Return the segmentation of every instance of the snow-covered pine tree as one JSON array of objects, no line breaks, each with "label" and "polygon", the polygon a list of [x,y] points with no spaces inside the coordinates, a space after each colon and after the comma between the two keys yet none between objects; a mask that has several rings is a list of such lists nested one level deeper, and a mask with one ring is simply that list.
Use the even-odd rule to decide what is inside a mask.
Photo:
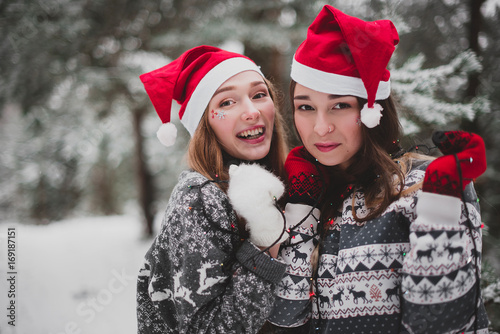
[{"label": "snow-covered pine tree", "polygon": [[489,100],[485,97],[479,97],[467,103],[460,102],[459,95],[467,86],[468,73],[481,71],[482,67],[477,58],[471,51],[464,51],[456,57],[448,64],[426,69],[422,68],[426,57],[422,53],[411,58],[400,67],[391,69],[391,80],[393,90],[398,100],[405,108],[407,112],[401,116],[405,130],[405,134],[411,134],[419,132],[426,128],[437,129],[450,126],[456,128],[463,118],[472,120],[478,112],[489,112],[490,108]]}]

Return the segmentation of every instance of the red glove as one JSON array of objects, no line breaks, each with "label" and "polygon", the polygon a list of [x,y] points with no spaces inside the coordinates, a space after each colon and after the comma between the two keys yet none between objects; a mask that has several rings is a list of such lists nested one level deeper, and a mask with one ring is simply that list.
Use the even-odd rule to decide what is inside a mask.
[{"label": "red glove", "polygon": [[[445,155],[436,159],[427,167],[424,179],[423,187],[423,191],[428,192],[461,198],[462,191],[472,180],[480,176],[486,169],[486,155],[484,142],[479,135],[462,131],[450,131],[448,132],[435,132],[432,138],[433,142],[441,151]],[[460,175],[458,170],[456,157],[458,157],[462,179],[462,187],[460,187]]]},{"label": "red glove", "polygon": [[314,157],[308,153],[304,147],[300,146],[293,149],[290,152],[285,163],[285,168],[288,175],[288,203],[296,203],[307,204],[312,206],[317,203],[327,184],[327,173],[324,166],[316,162]]}]

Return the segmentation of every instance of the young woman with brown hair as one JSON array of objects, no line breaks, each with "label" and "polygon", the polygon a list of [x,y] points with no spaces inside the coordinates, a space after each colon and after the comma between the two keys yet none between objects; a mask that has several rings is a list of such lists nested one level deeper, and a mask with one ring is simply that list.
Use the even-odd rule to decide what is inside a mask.
[{"label": "young woman with brown hair", "polygon": [[488,322],[480,294],[481,223],[477,199],[471,180],[481,175],[486,168],[484,143],[479,136],[461,131],[439,132],[432,139],[444,155],[434,160],[403,151],[399,146],[400,124],[390,91],[390,75],[387,66],[399,38],[394,25],[388,20],[366,22],[326,5],[309,28],[306,40],[299,47],[293,59],[291,92],[295,127],[303,145],[292,150],[284,164],[288,175],[288,195],[285,214],[290,230],[290,239],[282,244],[280,253],[289,266],[278,288],[278,297],[269,321],[277,326],[275,332],[320,333],[486,333]]},{"label": "young woman with brown hair", "polygon": [[256,65],[247,57],[208,46],[200,46],[188,51],[166,66],[141,76],[147,92],[163,123],[157,136],[164,145],[172,145],[176,135],[176,129],[170,122],[171,102],[175,99],[181,106],[178,116],[192,137],[189,147],[188,162],[191,169],[182,173],[172,193],[164,215],[161,229],[146,256],[138,277],[137,296],[138,333],[256,333],[262,326],[272,307],[276,285],[282,278],[286,265],[275,258],[279,244],[286,237],[282,212],[274,204],[284,191],[284,187],[278,177],[282,175],[287,149],[279,113],[273,100],[275,93]]}]

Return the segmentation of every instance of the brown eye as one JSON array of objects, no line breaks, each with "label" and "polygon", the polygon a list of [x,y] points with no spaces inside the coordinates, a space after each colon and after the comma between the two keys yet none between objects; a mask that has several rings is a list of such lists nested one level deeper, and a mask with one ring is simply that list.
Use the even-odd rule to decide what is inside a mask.
[{"label": "brown eye", "polygon": [[266,94],[262,92],[257,94],[252,98],[254,99],[258,99],[263,98],[267,96],[267,94]]},{"label": "brown eye", "polygon": [[314,110],[314,108],[312,106],[305,104],[301,105],[300,104],[297,108],[297,110],[306,111]]},{"label": "brown eye", "polygon": [[219,106],[220,107],[224,107],[229,106],[234,103],[232,102],[234,101],[228,100],[221,102]]},{"label": "brown eye", "polygon": [[351,108],[351,105],[347,103],[339,102],[341,103],[337,103],[333,108],[334,109],[344,109]]}]

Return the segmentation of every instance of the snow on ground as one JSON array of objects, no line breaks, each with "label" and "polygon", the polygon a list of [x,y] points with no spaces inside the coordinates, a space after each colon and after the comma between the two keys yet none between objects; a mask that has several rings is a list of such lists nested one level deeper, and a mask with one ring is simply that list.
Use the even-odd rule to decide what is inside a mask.
[{"label": "snow on ground", "polygon": [[[135,298],[137,273],[143,257],[153,240],[142,240],[142,227],[139,219],[134,215],[85,218],[67,220],[42,226],[26,225],[11,223],[0,223],[0,326],[0,334],[131,334],[136,332]],[[8,296],[10,274],[7,265],[7,233],[9,228],[15,228],[16,256],[16,296],[14,300]],[[15,301],[16,310],[15,327],[8,324],[9,307],[11,300]]]}]

